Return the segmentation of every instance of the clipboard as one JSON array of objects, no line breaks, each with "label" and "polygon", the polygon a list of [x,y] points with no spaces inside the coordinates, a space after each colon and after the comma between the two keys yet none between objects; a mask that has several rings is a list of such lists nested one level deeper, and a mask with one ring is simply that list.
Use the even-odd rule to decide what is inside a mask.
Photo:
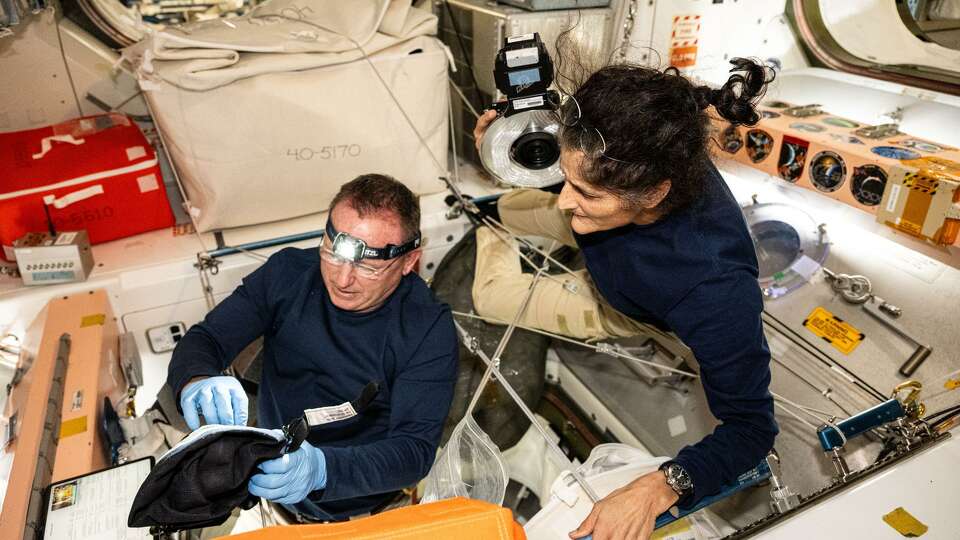
[{"label": "clipboard", "polygon": [[140,459],[52,483],[44,490],[42,520],[37,530],[42,532],[41,540],[154,540],[148,528],[139,529],[127,528],[126,523],[132,502],[140,486],[154,466],[154,457],[146,457]]}]

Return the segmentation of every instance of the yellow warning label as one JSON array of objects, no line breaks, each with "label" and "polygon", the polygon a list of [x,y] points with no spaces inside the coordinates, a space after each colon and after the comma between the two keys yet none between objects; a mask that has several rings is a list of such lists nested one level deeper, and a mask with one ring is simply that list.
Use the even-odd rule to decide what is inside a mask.
[{"label": "yellow warning label", "polygon": [[960,163],[946,159],[932,156],[928,156],[912,160],[901,160],[902,163],[908,166],[936,173],[943,173],[954,176],[960,176]]},{"label": "yellow warning label", "polygon": [[882,519],[899,533],[905,537],[911,538],[921,536],[928,531],[928,527],[919,521],[902,507],[898,507],[888,514],[884,515]]},{"label": "yellow warning label", "polygon": [[60,431],[60,439],[62,439],[85,432],[87,429],[87,416],[82,416],[61,422]]},{"label": "yellow warning label", "polygon": [[803,323],[804,327],[843,353],[848,354],[854,350],[866,336],[848,323],[821,307],[817,307]]},{"label": "yellow warning label", "polygon": [[105,314],[101,313],[93,314],[82,317],[81,322],[81,328],[98,325],[103,325],[105,321]]},{"label": "yellow warning label", "polygon": [[653,532],[649,540],[669,540],[685,538],[690,538],[691,526],[689,519],[685,517],[667,525]]},{"label": "yellow warning label", "polygon": [[955,417],[943,422],[936,427],[937,432],[944,433],[952,429],[956,424],[957,426],[957,421],[956,417]]}]

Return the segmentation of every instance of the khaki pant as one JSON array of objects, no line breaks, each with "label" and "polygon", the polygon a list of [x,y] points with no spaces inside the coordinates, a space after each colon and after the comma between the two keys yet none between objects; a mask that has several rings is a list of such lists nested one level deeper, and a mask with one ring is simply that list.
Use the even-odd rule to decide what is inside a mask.
[{"label": "khaki pant", "polygon": [[[580,270],[571,275],[544,276],[536,283],[529,305],[517,324],[580,339],[601,339],[647,335],[675,341],[673,337],[652,326],[640,323],[620,313],[608,305],[596,290],[586,270]],[[509,322],[514,320],[535,275],[522,273],[521,264],[514,240],[504,241],[507,237],[482,226],[477,232],[477,252],[476,269],[472,295],[476,312],[482,316]],[[570,224],[570,215],[557,208],[557,196],[538,190],[516,190],[506,194],[499,200],[498,207],[502,223],[515,234],[540,236],[572,247],[576,244]]]}]

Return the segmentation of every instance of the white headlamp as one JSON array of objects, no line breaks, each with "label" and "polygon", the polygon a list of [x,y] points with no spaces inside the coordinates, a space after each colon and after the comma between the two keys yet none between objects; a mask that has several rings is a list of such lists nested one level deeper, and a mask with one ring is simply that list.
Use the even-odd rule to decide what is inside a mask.
[{"label": "white headlamp", "polygon": [[421,243],[421,236],[419,232],[409,241],[401,245],[389,244],[381,248],[371,248],[362,240],[345,233],[338,232],[332,224],[332,220],[328,219],[325,230],[326,235],[332,240],[332,252],[340,258],[356,263],[364,259],[370,259],[387,260],[399,257],[419,247]]}]

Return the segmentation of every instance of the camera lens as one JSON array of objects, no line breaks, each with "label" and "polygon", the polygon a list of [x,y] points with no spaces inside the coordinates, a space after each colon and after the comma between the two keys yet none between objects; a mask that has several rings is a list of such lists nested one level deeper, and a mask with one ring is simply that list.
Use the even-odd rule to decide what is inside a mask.
[{"label": "camera lens", "polygon": [[557,141],[554,135],[544,132],[529,132],[517,138],[511,148],[510,155],[515,162],[528,169],[539,170],[547,168],[554,164],[559,157],[560,151]]}]

